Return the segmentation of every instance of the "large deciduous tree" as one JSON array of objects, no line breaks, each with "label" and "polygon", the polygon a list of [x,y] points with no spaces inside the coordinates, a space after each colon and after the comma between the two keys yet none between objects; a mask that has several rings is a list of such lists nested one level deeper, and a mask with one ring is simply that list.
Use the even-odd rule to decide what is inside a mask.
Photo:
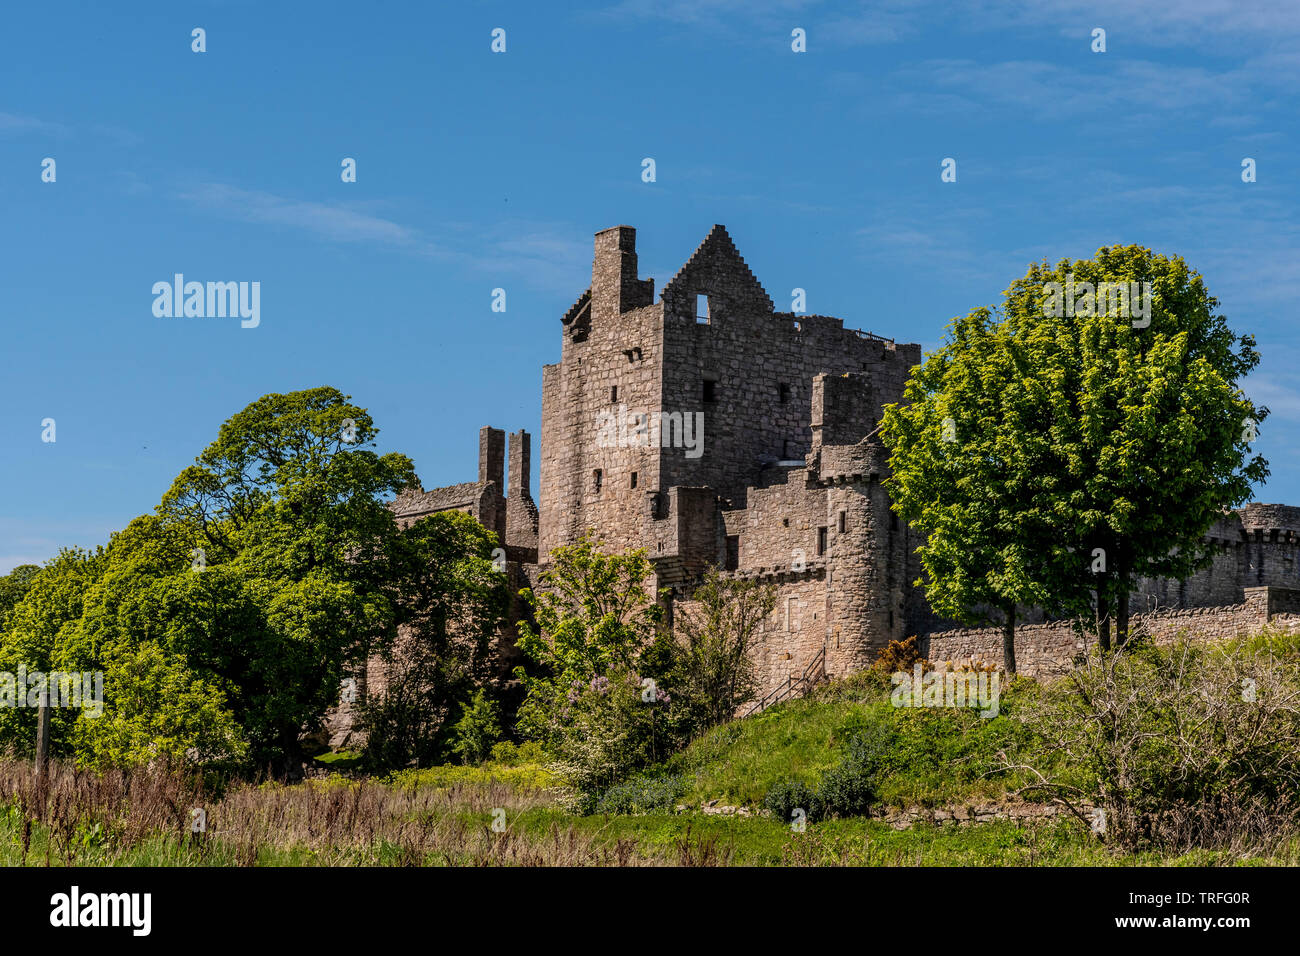
[{"label": "large deciduous tree", "polygon": [[1005,292],[1001,313],[980,309],[956,323],[946,343],[912,377],[903,404],[886,410],[884,437],[892,452],[890,488],[900,513],[928,539],[921,549],[929,593],[939,610],[961,610],[968,617],[981,604],[1029,603],[1077,611],[1090,599],[1099,617],[1101,645],[1108,649],[1112,616],[1120,644],[1128,638],[1130,594],[1140,577],[1187,577],[1210,560],[1204,533],[1223,512],[1248,500],[1251,485],[1268,477],[1267,463],[1249,450],[1268,409],[1254,407],[1241,391],[1240,379],[1260,361],[1251,336],[1233,333],[1202,280],[1182,259],[1130,246],[1102,248],[1094,259],[1035,264]]},{"label": "large deciduous tree", "polygon": [[[383,498],[415,479],[410,461],[399,454],[378,455],[371,447],[377,432],[368,414],[333,388],[264,396],[228,420],[195,463],[180,474],[153,515],[137,519],[94,556],[68,552],[36,576],[26,597],[12,610],[0,644],[0,661],[45,669],[104,670],[107,709],[104,718],[56,713],[54,747],[95,764],[130,763],[155,756],[232,764],[247,757],[260,766],[283,767],[297,756],[299,735],[336,701],[345,667],[391,640],[401,619],[393,578],[410,570],[395,521]],[[0,715],[0,732],[19,746],[28,735],[25,714]]]}]

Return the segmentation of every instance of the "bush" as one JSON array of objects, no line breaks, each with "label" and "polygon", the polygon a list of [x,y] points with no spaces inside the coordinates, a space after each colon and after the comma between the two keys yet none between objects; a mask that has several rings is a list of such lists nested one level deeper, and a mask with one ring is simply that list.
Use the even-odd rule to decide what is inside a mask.
[{"label": "bush", "polygon": [[1026,719],[1044,740],[1043,755],[1061,754],[1073,779],[1054,773],[1038,758],[1039,787],[1073,808],[1085,800],[1105,810],[1106,839],[1130,850],[1150,847],[1178,851],[1200,848],[1266,847],[1294,837],[1300,826],[1300,661],[1293,655],[1276,656],[1270,641],[1241,641],[1209,647],[1183,636],[1175,644],[1109,654],[1094,652],[1048,690]]},{"label": "bush", "polygon": [[595,812],[610,814],[630,814],[672,808],[686,788],[681,776],[646,777],[638,776],[610,787],[595,804]]},{"label": "bush", "polygon": [[772,812],[773,816],[787,823],[793,822],[795,818],[794,811],[799,808],[804,811],[808,822],[816,822],[823,817],[820,799],[813,789],[801,781],[784,781],[773,786],[764,797],[763,807]]},{"label": "bush", "polygon": [[551,771],[565,782],[560,802],[571,811],[584,814],[593,812],[597,799],[611,786],[635,773],[644,772],[670,752],[673,736],[666,717],[669,695],[662,692],[650,699],[640,677],[634,672],[610,668],[609,677],[598,677],[585,684],[575,682],[563,706],[552,715],[553,732],[544,746]]},{"label": "bush", "polygon": [[464,708],[461,718],[454,726],[452,749],[466,764],[478,764],[486,759],[493,745],[501,735],[500,712],[497,703],[486,695],[482,688],[476,690]]},{"label": "bush", "polygon": [[890,641],[888,645],[880,651],[873,666],[873,670],[886,675],[902,671],[911,671],[916,663],[920,662],[924,671],[933,670],[932,664],[921,655],[915,635],[902,641]]},{"label": "bush", "polygon": [[866,816],[877,799],[880,780],[886,772],[897,734],[885,724],[873,724],[853,738],[846,758],[824,776],[817,795],[820,811],[825,817]]},{"label": "bush", "polygon": [[509,741],[503,741],[493,745],[491,752],[491,763],[502,766],[516,766],[526,764],[540,764],[545,760],[546,756],[540,744],[535,741],[529,741],[519,744]]}]

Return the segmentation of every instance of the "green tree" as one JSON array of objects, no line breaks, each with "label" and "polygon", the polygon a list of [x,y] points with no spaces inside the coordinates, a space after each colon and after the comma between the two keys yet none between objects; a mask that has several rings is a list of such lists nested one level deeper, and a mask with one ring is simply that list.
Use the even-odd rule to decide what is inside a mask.
[{"label": "green tree", "polygon": [[589,534],[573,545],[561,547],[552,552],[550,565],[541,573],[539,590],[525,589],[521,593],[531,609],[536,628],[527,622],[520,623],[518,647],[542,669],[544,677],[531,676],[523,669],[516,670],[533,702],[563,698],[574,682],[585,683],[596,677],[606,676],[611,668],[633,671],[654,644],[663,613],[649,587],[652,570],[643,548],[623,554],[605,554]]},{"label": "green tree", "polygon": [[27,564],[16,566],[11,573],[0,577],[0,633],[4,630],[6,617],[28,592],[36,576],[41,570],[40,566]]},{"label": "green tree", "polygon": [[555,758],[556,766],[574,788],[579,808],[590,808],[598,795],[622,776],[663,757],[668,743],[667,710],[672,698],[661,684],[665,674],[659,663],[671,659],[664,646],[669,639],[660,630],[662,611],[650,589],[651,566],[643,550],[607,555],[589,535],[573,545],[556,549],[536,591],[527,588],[521,593],[533,611],[536,627],[521,623],[518,646],[532,662],[532,668],[516,667],[526,695],[519,712],[519,729],[524,736],[542,742]]},{"label": "green tree", "polygon": [[[36,577],[0,639],[0,661],[34,668],[105,671],[106,717],[71,732],[84,715],[54,714],[55,753],[72,750],[98,765],[142,753],[136,743],[162,727],[173,752],[235,760],[244,753],[258,766],[284,767],[299,757],[298,739],[335,702],[344,671],[374,648],[390,644],[400,621],[393,578],[409,567],[398,544],[399,530],[383,498],[414,480],[413,468],[404,455],[378,455],[370,448],[377,432],[369,416],[335,389],[321,388],[261,398],[223,424],[216,440],[176,479],[154,515],[136,519],[95,555],[67,552]],[[28,737],[29,714],[0,714],[0,738],[19,743]],[[216,747],[186,711],[212,716]],[[238,730],[228,733],[217,713],[233,714]],[[165,695],[144,709],[141,688]],[[195,694],[211,706],[196,709]]]},{"label": "green tree", "polygon": [[1199,276],[1180,257],[1167,258],[1142,247],[1116,247],[1100,249],[1095,259],[1035,264],[1005,292],[1001,319],[976,309],[908,383],[906,405],[888,408],[883,429],[894,472],[889,485],[899,512],[935,542],[923,545],[922,556],[938,605],[973,609],[981,603],[1031,603],[1077,611],[1090,596],[1099,618],[1101,645],[1108,649],[1112,616],[1120,645],[1128,638],[1130,593],[1140,577],[1186,577],[1211,560],[1203,534],[1223,512],[1248,500],[1251,485],[1268,477],[1268,464],[1248,447],[1268,412],[1245,399],[1238,381],[1260,361],[1251,336],[1233,334]]},{"label": "green tree", "polygon": [[891,475],[884,481],[895,509],[924,540],[918,549],[927,599],[936,612],[972,625],[1000,618],[1003,629],[1003,657],[1009,673],[1016,670],[1014,638],[1018,606],[1038,606],[1055,612],[1083,610],[1077,593],[1070,589],[1068,543],[1057,528],[1054,476],[1024,461],[1018,435],[1009,431],[1005,424],[1016,402],[1017,371],[1006,328],[998,324],[993,310],[978,308],[951,323],[944,345],[913,371],[904,393],[905,404],[886,406],[881,435],[891,453]]},{"label": "green tree", "polygon": [[692,729],[696,731],[731,720],[741,705],[755,699],[758,685],[751,652],[764,620],[775,607],[776,589],[754,581],[726,578],[715,568],[710,568],[686,605],[675,616],[673,631],[681,651],[677,667],[680,677],[675,686],[680,705],[690,710]]},{"label": "green tree", "polygon": [[248,748],[246,740],[220,689],[188,669],[183,657],[169,653],[153,641],[126,648],[108,664],[104,683],[113,688],[113,707],[98,718],[83,712],[72,727],[71,744],[82,765],[97,769],[132,766],[157,760],[177,765],[187,762],[218,770],[234,769],[243,762]]},{"label": "green tree", "polygon": [[443,512],[421,519],[402,532],[391,546],[390,597],[397,614],[400,638],[382,649],[388,674],[384,688],[365,703],[363,711],[367,732],[367,756],[375,766],[390,767],[433,763],[447,758],[456,737],[455,724],[464,702],[480,691],[493,690],[498,666],[494,641],[508,602],[505,576],[493,560],[497,537],[471,516],[458,512]]},{"label": "green tree", "polygon": [[[22,667],[29,672],[49,672],[55,670],[82,670],[65,651],[65,644],[77,635],[87,598],[107,563],[104,548],[94,550],[64,549],[33,578],[23,597],[9,613],[6,627],[0,635],[0,671],[17,674]],[[0,708],[0,744],[20,755],[34,752],[37,713],[33,707]],[[66,740],[78,715],[66,709],[55,708],[51,716],[51,753],[64,756],[71,752]],[[17,692],[25,698],[28,690],[24,687]]]},{"label": "green tree", "polygon": [[453,750],[466,764],[477,764],[485,760],[501,736],[501,717],[499,704],[487,695],[483,688],[478,688],[464,706],[460,719],[455,723]]}]

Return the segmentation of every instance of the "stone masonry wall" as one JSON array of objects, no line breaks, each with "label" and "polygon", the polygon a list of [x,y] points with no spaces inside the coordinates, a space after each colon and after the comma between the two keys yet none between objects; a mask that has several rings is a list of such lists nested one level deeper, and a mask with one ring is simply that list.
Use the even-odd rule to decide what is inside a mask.
[{"label": "stone masonry wall", "polygon": [[[1230,606],[1164,610],[1133,616],[1132,626],[1150,634],[1156,642],[1170,642],[1181,632],[1206,640],[1221,640],[1254,634],[1271,621],[1300,612],[1300,590],[1266,587],[1246,588],[1244,602]],[[1046,676],[1068,668],[1072,659],[1090,646],[1091,640],[1078,632],[1069,621],[1018,626],[1016,633],[1016,654],[1019,673],[1029,676]],[[946,631],[929,635],[920,641],[923,653],[929,660],[963,662],[970,659],[1003,666],[1002,634],[999,628],[971,628]]]},{"label": "stone masonry wall", "polygon": [[660,406],[662,305],[653,304],[653,283],[636,278],[635,229],[619,226],[596,235],[592,287],[567,318],[559,364],[543,369],[543,428],[541,454],[539,559],[595,528],[608,548],[620,550],[639,546],[645,493],[660,488],[659,471],[660,449],[646,445],[600,442],[601,413],[618,418],[656,411]]},{"label": "stone masonry wall", "polygon": [[[664,454],[660,479],[663,485],[710,486],[735,507],[743,507],[748,487],[762,484],[761,470],[776,461],[804,458],[811,446],[813,378],[819,374],[867,373],[880,395],[897,400],[912,366],[920,362],[920,348],[844,328],[842,320],[826,316],[779,313],[738,252],[723,227],[716,226],[663,292],[662,408],[668,411],[703,412],[705,427],[704,455],[692,460],[676,449]],[[699,319],[696,302],[699,295],[707,296],[707,322]],[[704,382],[713,381],[711,401],[706,401]]]}]

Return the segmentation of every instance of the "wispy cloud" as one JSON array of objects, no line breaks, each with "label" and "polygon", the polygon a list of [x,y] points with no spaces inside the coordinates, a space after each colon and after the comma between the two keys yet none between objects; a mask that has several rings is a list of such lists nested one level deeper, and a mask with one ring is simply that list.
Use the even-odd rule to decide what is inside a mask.
[{"label": "wispy cloud", "polygon": [[221,183],[203,183],[183,190],[177,197],[204,211],[232,220],[293,230],[326,242],[374,244],[492,275],[515,277],[541,289],[568,292],[582,276],[583,263],[590,253],[585,244],[573,240],[576,232],[571,225],[511,220],[488,226],[444,222],[431,231],[402,223],[380,213],[387,203],[362,204],[296,199]]},{"label": "wispy cloud", "polygon": [[221,216],[247,222],[288,227],[336,242],[379,242],[394,245],[422,248],[426,245],[415,230],[348,204],[292,199],[258,191],[246,190],[223,183],[204,183],[181,193],[179,198]]},{"label": "wispy cloud", "polygon": [[1272,0],[1058,0],[969,0],[958,5],[946,0],[634,0],[619,0],[601,12],[608,18],[664,21],[751,37],[751,42],[763,42],[762,32],[801,26],[809,30],[810,48],[814,45],[847,46],[904,42],[941,23],[948,29],[973,33],[1031,31],[1056,36],[1087,38],[1094,27],[1107,29],[1110,43],[1120,50],[1144,47],[1194,48],[1218,55],[1231,51],[1256,55],[1262,38],[1270,42],[1260,59],[1277,59],[1279,67],[1289,64],[1296,49],[1288,42],[1300,37],[1300,5]]},{"label": "wispy cloud", "polygon": [[1244,117],[1248,112],[1268,108],[1269,101],[1260,89],[1266,77],[1243,67],[1223,70],[1165,64],[1141,60],[1114,60],[1114,66],[1104,71],[1087,70],[1044,59],[987,63],[973,60],[930,60],[895,71],[888,79],[898,93],[887,102],[894,109],[949,113],[960,107],[992,106],[1026,112],[1038,118],[1061,118],[1094,115],[1110,125],[1139,124],[1152,115],[1181,113],[1200,108]]},{"label": "wispy cloud", "polygon": [[0,135],[9,135],[14,136],[32,133],[65,137],[71,134],[70,128],[62,124],[6,112],[0,112]]}]

